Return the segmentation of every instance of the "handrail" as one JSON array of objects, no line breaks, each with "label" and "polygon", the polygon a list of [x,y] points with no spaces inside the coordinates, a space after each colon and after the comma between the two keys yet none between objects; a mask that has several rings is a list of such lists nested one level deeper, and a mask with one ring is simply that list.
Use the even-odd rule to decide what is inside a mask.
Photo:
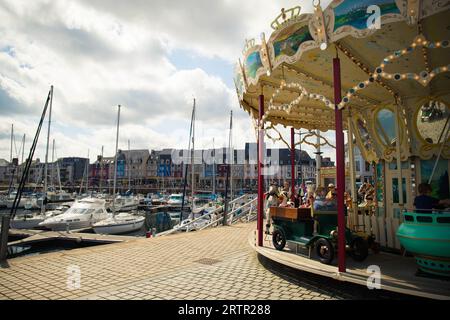
[{"label": "handrail", "polygon": [[[204,217],[209,216],[218,212],[219,212],[224,209],[224,206],[219,206],[219,207],[201,216],[194,219],[190,222],[184,225],[184,227],[187,227],[191,225],[197,221],[204,218]],[[155,235],[156,237],[173,233],[180,230],[177,229],[179,228],[173,228],[173,229],[160,233],[159,233]]]},{"label": "handrail", "polygon": [[[204,218],[213,214],[219,213],[221,215],[215,220],[210,222],[206,225],[200,228],[199,230],[202,230],[222,220],[223,220],[223,214],[224,206],[221,206],[201,216],[194,219],[188,223],[183,226],[189,230],[189,226],[193,225],[196,222]],[[227,214],[227,221],[228,217],[234,214],[239,210],[241,210],[246,207],[250,205],[254,202],[256,202],[257,198],[251,200],[228,213]],[[163,232],[156,234],[155,237],[163,236],[177,232],[179,229],[174,227],[173,229]],[[228,203],[233,204],[248,197],[250,195],[244,195],[240,197],[233,200]],[[230,222],[233,223],[233,221]]]},{"label": "handrail", "polygon": [[247,198],[249,195],[246,194],[229,202],[229,204],[233,204],[237,202],[242,199]]},{"label": "handrail", "polygon": [[[241,209],[250,205],[252,204],[250,203],[256,202],[257,198],[251,200],[250,201],[238,208],[228,213],[227,214],[227,222],[229,218],[229,216],[231,216],[236,212]],[[223,220],[223,214],[216,220],[211,222],[199,229],[200,230],[206,229],[206,228],[215,223]],[[231,223],[235,222],[232,219]]]}]

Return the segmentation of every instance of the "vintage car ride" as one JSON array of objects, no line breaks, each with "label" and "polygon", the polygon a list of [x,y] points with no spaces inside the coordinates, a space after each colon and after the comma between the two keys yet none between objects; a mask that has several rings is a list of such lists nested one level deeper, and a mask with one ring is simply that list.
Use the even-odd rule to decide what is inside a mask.
[{"label": "vintage car ride", "polygon": [[[311,257],[312,248],[320,261],[325,264],[331,264],[334,258],[337,245],[337,211],[315,211],[311,208],[302,208],[270,207],[270,213],[273,223],[272,243],[277,250],[283,250],[287,242],[291,242],[295,244],[303,246],[309,249],[309,256]],[[372,248],[374,252],[378,252],[378,247],[373,236],[368,234],[352,232],[350,229],[346,228],[345,234],[346,244],[346,249],[355,261],[364,261],[369,254],[369,248]]]}]

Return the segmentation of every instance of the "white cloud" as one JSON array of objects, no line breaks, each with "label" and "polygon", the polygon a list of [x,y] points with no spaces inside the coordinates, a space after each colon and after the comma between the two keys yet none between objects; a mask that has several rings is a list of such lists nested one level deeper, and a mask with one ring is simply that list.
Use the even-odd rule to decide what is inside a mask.
[{"label": "white cloud", "polygon": [[[117,104],[123,104],[121,134],[122,146],[129,138],[133,148],[187,147],[192,97],[196,96],[198,103],[198,125],[202,128],[198,132],[198,146],[206,148],[212,146],[212,138],[216,138],[216,146],[226,146],[229,109],[235,110],[234,142],[239,148],[247,141],[254,141],[254,133],[248,115],[239,109],[234,89],[226,85],[227,79],[207,73],[200,65],[189,70],[179,70],[170,59],[171,50],[179,49],[200,57],[216,57],[229,64],[239,57],[245,38],[258,37],[261,31],[269,32],[270,23],[282,7],[289,7],[299,4],[295,0],[276,1],[200,0],[167,2],[160,0],[111,1],[37,0],[33,1],[0,0],[0,142],[0,158],[9,158],[9,132],[11,123],[15,124],[17,134],[26,133],[29,142],[34,134],[50,85],[55,85],[52,138],[56,139],[58,156],[85,155],[90,147],[92,160],[104,144],[107,155],[113,152]],[[43,158],[46,130],[42,130],[37,156]]]}]

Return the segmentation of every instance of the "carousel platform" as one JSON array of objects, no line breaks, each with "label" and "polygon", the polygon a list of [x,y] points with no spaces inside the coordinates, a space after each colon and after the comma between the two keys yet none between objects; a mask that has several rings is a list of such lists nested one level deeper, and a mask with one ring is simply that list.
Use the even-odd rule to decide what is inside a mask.
[{"label": "carousel platform", "polygon": [[355,262],[352,258],[347,256],[347,273],[339,273],[337,267],[336,258],[333,265],[326,265],[321,263],[313,258],[309,260],[307,250],[288,245],[283,251],[279,251],[274,248],[270,236],[265,235],[263,248],[256,246],[256,229],[249,236],[250,245],[261,255],[271,260],[298,270],[308,272],[342,281],[349,282],[365,286],[370,275],[367,271],[368,266],[379,266],[381,271],[381,289],[394,292],[426,298],[444,300],[450,300],[450,280],[430,277],[418,273],[417,265],[413,257],[406,257],[382,252],[378,254],[370,254],[368,258],[363,262]]}]

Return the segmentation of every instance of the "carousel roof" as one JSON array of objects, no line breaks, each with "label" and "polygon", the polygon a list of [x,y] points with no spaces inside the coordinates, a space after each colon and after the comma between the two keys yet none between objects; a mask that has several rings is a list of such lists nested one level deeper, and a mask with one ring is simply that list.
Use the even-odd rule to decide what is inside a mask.
[{"label": "carousel roof", "polygon": [[[401,0],[365,0],[359,1],[335,0],[324,10],[316,3],[314,13],[301,14],[301,7],[296,7],[282,12],[272,23],[273,32],[267,42],[263,34],[260,45],[253,40],[247,41],[243,54],[236,68],[235,84],[241,106],[254,118],[258,117],[258,97],[263,92],[265,101],[265,112],[264,121],[272,124],[325,131],[335,128],[334,118],[333,58],[340,56],[343,100],[337,107],[342,108],[345,117],[359,115],[364,121],[376,115],[370,112],[381,106],[392,106],[397,102],[401,105],[405,120],[405,127],[409,128],[408,115],[416,113],[427,99],[438,99],[449,106],[450,100],[450,77],[448,73],[450,66],[449,42],[450,38],[450,3],[437,1]],[[377,20],[373,18],[373,12],[380,12],[380,25],[376,25]]]}]

